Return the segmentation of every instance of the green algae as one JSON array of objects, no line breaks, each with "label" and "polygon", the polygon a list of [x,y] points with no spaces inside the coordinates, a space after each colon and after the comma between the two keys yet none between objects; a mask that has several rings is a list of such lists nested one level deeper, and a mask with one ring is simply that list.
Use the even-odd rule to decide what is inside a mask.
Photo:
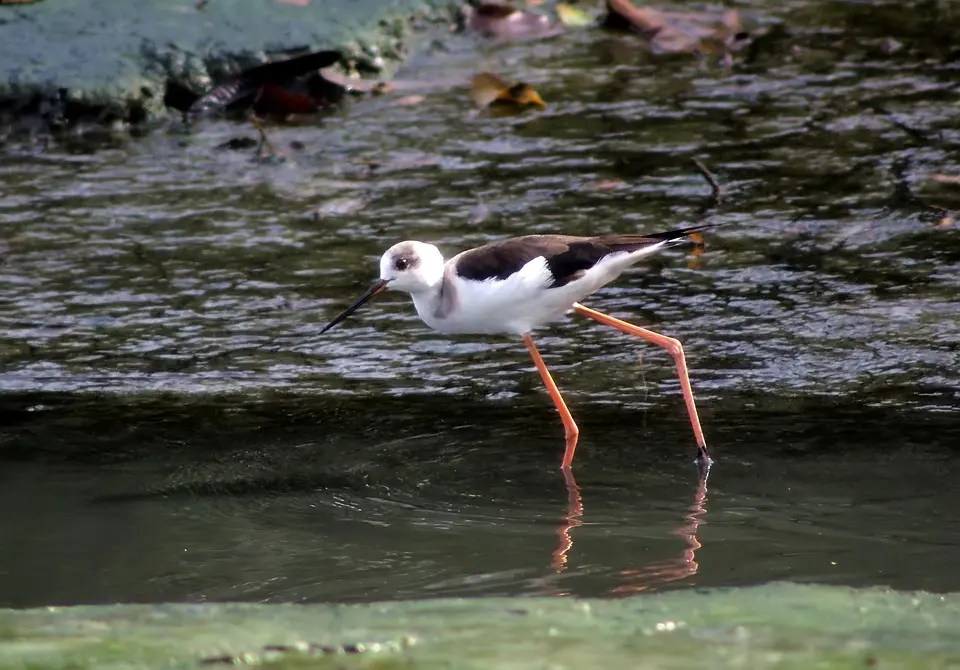
[{"label": "green algae", "polygon": [[960,665],[960,596],[793,584],[772,584],[759,587],[675,592],[613,600],[550,598],[503,598],[432,600],[348,605],[324,604],[302,605],[216,604],[90,606],[0,611],[0,668],[153,668],[220,667],[239,664],[276,668],[580,668],[587,667],[654,668],[921,668],[946,668]]},{"label": "green algae", "polygon": [[0,110],[6,118],[56,113],[68,120],[85,119],[100,121],[145,121],[164,113],[162,102],[165,83],[169,79],[202,91],[216,78],[262,62],[309,49],[340,49],[346,63],[366,70],[388,68],[408,53],[411,36],[434,21],[450,19],[452,3],[441,0],[399,0],[387,3],[370,0],[314,0],[303,5],[273,1],[229,1],[165,0],[153,2],[127,2],[123,0],[61,0],[0,7]]}]

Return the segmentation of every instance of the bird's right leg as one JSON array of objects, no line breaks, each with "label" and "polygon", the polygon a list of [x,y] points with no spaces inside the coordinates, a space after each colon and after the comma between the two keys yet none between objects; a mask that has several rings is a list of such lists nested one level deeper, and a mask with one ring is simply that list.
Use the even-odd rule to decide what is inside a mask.
[{"label": "bird's right leg", "polygon": [[550,373],[543,362],[542,358],[529,333],[525,333],[523,337],[524,342],[527,347],[547,390],[559,413],[565,429],[566,446],[561,468],[567,471],[571,466],[579,435],[579,430],[561,395],[559,390]]},{"label": "bird's right leg", "polygon": [[698,416],[683,350],[681,343],[677,340],[634,325],[586,307],[579,303],[574,303],[573,308],[577,313],[595,320],[601,323],[615,328],[625,333],[635,335],[668,351],[675,363],[690,422],[697,442],[698,454],[697,461],[701,468],[709,468],[712,461],[709,457],[705,440]]}]

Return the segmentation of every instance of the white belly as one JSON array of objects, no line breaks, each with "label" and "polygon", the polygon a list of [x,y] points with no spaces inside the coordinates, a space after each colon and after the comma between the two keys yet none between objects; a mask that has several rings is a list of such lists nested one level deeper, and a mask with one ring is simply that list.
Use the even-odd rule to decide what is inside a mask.
[{"label": "white belly", "polygon": [[504,280],[468,281],[457,278],[453,280],[455,297],[445,296],[450,304],[444,305],[444,299],[436,294],[414,294],[413,299],[419,315],[431,328],[444,333],[480,334],[503,333],[520,335],[559,319],[572,308],[573,303],[581,300],[620,274],[620,268],[610,267],[610,272],[591,272],[582,278],[561,287],[548,288],[553,280],[544,264],[530,263],[519,272]]}]

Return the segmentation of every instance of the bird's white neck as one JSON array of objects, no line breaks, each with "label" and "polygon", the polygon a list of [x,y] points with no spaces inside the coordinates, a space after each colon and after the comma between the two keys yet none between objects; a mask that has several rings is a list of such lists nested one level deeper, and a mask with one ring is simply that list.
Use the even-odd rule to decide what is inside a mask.
[{"label": "bird's white neck", "polygon": [[410,293],[418,314],[427,325],[435,329],[442,330],[439,325],[448,315],[455,303],[456,296],[451,294],[455,290],[451,282],[446,281],[443,275],[437,281],[422,290]]}]

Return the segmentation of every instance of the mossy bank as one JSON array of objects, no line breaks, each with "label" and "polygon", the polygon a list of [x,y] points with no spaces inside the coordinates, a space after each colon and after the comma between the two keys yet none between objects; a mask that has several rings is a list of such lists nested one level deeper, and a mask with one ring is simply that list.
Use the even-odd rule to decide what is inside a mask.
[{"label": "mossy bank", "polygon": [[160,0],[133,3],[123,0],[41,0],[29,4],[0,4],[0,126],[31,117],[61,122],[142,123],[164,116],[163,91],[169,79],[202,91],[212,80],[267,60],[314,49],[341,49],[345,66],[366,70],[390,70],[412,49],[422,30],[451,21],[457,6],[447,0],[315,0],[295,2],[276,0]]}]

